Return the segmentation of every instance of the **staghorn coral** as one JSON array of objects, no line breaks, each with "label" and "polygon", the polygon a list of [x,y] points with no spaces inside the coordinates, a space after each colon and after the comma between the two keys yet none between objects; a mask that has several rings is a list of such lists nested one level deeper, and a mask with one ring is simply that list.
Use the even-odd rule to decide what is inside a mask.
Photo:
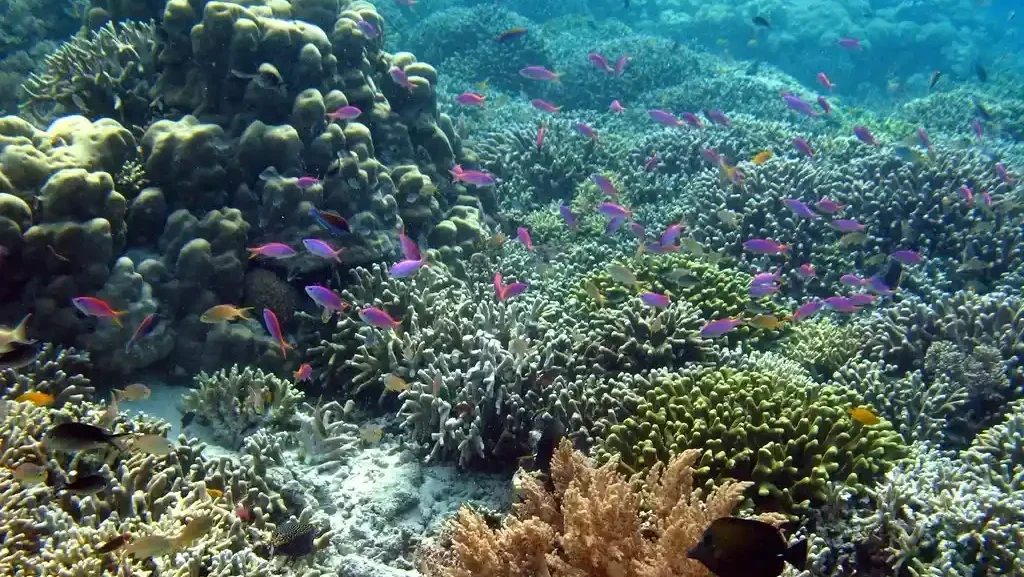
[{"label": "staghorn coral", "polygon": [[211,427],[215,439],[229,448],[240,448],[246,436],[258,428],[266,426],[272,429],[286,429],[292,427],[296,414],[296,408],[303,395],[292,383],[251,367],[240,370],[237,364],[229,370],[221,370],[211,375],[202,372],[194,379],[198,388],[184,394],[182,398],[185,411],[195,413],[201,422]]},{"label": "staghorn coral", "polygon": [[482,515],[464,507],[449,527],[450,549],[427,552],[427,575],[442,577],[489,577],[544,574],[560,576],[598,576],[631,575],[646,577],[669,574],[687,577],[704,577],[712,575],[702,564],[686,557],[686,551],[698,542],[705,528],[714,520],[731,514],[750,484],[732,481],[707,494],[694,486],[695,467],[700,457],[700,450],[688,450],[636,479],[636,485],[616,470],[614,461],[598,468],[563,439],[552,461],[553,492],[548,492],[540,481],[526,474],[519,479],[522,501],[514,506],[514,513],[497,529],[492,529]]}]

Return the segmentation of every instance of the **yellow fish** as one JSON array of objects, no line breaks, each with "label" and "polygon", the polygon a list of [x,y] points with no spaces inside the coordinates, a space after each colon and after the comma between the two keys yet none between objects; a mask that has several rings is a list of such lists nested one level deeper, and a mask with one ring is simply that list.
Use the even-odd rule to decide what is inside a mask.
[{"label": "yellow fish", "polygon": [[614,263],[609,266],[608,271],[610,276],[613,281],[631,286],[636,286],[637,280],[633,272],[621,264]]},{"label": "yellow fish", "polygon": [[220,304],[212,307],[205,311],[200,317],[201,322],[210,324],[222,322],[227,322],[238,319],[247,320],[251,320],[247,313],[253,307],[239,308],[230,304]]},{"label": "yellow fish", "polygon": [[391,373],[386,374],[384,379],[385,387],[388,391],[397,392],[401,392],[407,390],[409,386],[405,380],[398,376]]},{"label": "yellow fish", "polygon": [[375,444],[381,440],[383,436],[383,428],[378,425],[366,425],[360,427],[359,431],[361,439],[369,444]]},{"label": "yellow fish", "polygon": [[483,92],[489,89],[489,84],[488,80],[483,80],[475,83],[475,89],[479,92]]},{"label": "yellow fish", "polygon": [[51,405],[55,402],[55,396],[46,393],[35,391],[30,391],[18,396],[15,400],[15,402],[28,402],[38,407],[47,407]]},{"label": "yellow fish", "polygon": [[768,160],[773,157],[773,153],[769,150],[763,150],[755,155],[752,159],[752,162],[758,165],[760,165],[764,163]]},{"label": "yellow fish", "polygon": [[12,344],[16,343],[27,344],[31,342],[27,337],[26,331],[27,323],[32,316],[30,312],[13,329],[5,327],[0,327],[0,353],[9,352]]},{"label": "yellow fish", "polygon": [[870,409],[861,407],[847,409],[847,411],[851,418],[862,425],[867,426],[878,424],[880,420]]},{"label": "yellow fish", "polygon": [[174,543],[170,538],[160,535],[149,535],[134,540],[124,548],[125,555],[133,555],[140,559],[145,559],[158,556],[163,556],[172,553],[175,549]]},{"label": "yellow fish", "polygon": [[122,390],[115,389],[113,392],[117,401],[142,401],[148,399],[151,394],[151,390],[145,385],[141,383],[134,383],[129,385]]},{"label": "yellow fish", "polygon": [[221,498],[224,494],[222,490],[210,488],[207,488],[206,491],[211,498],[215,500]]},{"label": "yellow fish", "polygon": [[32,487],[44,483],[47,477],[48,471],[45,466],[33,463],[23,463],[13,470],[15,479],[22,485],[26,487]]},{"label": "yellow fish", "polygon": [[193,518],[185,527],[180,535],[173,540],[173,544],[178,550],[189,546],[193,543],[207,534],[215,526],[215,520],[212,516],[206,515]]},{"label": "yellow fish", "polygon": [[748,323],[767,330],[778,330],[784,327],[785,319],[781,319],[771,314],[759,314],[748,320]]},{"label": "yellow fish", "polygon": [[589,279],[585,284],[585,289],[587,293],[595,302],[599,308],[604,307],[607,299],[602,295],[593,279]]},{"label": "yellow fish", "polygon": [[839,246],[843,247],[864,244],[867,240],[867,235],[859,231],[844,234],[839,240]]}]

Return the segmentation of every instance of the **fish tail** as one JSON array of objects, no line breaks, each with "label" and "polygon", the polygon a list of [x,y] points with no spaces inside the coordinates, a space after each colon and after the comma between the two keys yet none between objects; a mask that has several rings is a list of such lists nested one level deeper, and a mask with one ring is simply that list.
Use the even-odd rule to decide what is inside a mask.
[{"label": "fish tail", "polygon": [[127,313],[127,311],[121,311],[113,310],[112,313],[111,320],[120,327],[124,326],[122,322],[119,317]]},{"label": "fish tail", "polygon": [[799,541],[787,549],[784,554],[784,559],[800,571],[804,570],[808,552],[808,544],[806,538]]},{"label": "fish tail", "polygon": [[247,311],[251,311],[253,307],[246,307],[238,310],[238,317],[244,320],[252,320],[252,317],[248,316]]},{"label": "fish tail", "polygon": [[259,249],[250,248],[246,248],[246,250],[250,253],[248,259],[253,259],[260,255],[260,253]]},{"label": "fish tail", "polygon": [[26,331],[28,321],[32,318],[32,313],[27,313],[21,320],[15,328],[11,336],[13,341],[23,343],[29,342]]}]

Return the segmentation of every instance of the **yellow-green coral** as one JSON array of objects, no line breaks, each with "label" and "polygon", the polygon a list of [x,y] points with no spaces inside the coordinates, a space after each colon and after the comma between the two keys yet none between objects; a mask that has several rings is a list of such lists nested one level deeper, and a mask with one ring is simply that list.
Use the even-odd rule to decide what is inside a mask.
[{"label": "yellow-green coral", "polygon": [[866,427],[851,420],[846,410],[863,404],[863,399],[854,391],[834,386],[808,387],[806,379],[784,379],[778,374],[722,368],[694,368],[677,372],[655,371],[646,379],[638,379],[625,401],[629,415],[617,424],[606,418],[600,419],[595,430],[603,431],[603,440],[595,450],[602,461],[618,454],[625,469],[637,472],[690,448],[705,447],[699,470],[701,480],[711,485],[729,478],[756,483],[751,499],[759,511],[779,511],[792,516],[826,500],[829,482],[844,483],[858,493],[888,470],[896,459],[906,454],[906,447],[887,421]]},{"label": "yellow-green coral", "polygon": [[798,323],[793,328],[791,333],[781,344],[779,350],[788,357],[799,363],[806,369],[818,374],[830,375],[860,351],[865,332],[852,324],[839,325],[828,319],[822,318]]}]

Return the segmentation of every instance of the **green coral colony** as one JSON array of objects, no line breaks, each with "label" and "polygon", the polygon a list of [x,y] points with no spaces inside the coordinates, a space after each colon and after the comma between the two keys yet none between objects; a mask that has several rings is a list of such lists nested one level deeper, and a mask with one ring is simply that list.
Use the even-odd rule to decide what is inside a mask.
[{"label": "green coral colony", "polygon": [[[943,2],[928,16],[897,2],[712,3],[691,9],[674,2],[461,3],[451,0],[379,2],[306,0],[91,2],[22,4],[0,19],[0,109],[0,219],[0,575],[23,576],[192,576],[632,575],[662,563],[681,575],[714,575],[706,566],[656,547],[672,478],[693,489],[696,503],[729,502],[683,532],[696,537],[728,513],[773,523],[808,553],[801,575],[971,576],[1024,574],[1024,458],[1024,219],[1018,180],[1024,169],[1021,44],[1010,32],[1015,14],[981,2]],[[621,481],[645,550],[670,556],[627,566],[627,552],[600,566],[570,563],[581,526],[614,526],[612,507],[561,517]],[[509,544],[517,531],[537,531],[512,554],[465,546],[471,530]],[[473,553],[508,566],[500,571],[458,566]],[[533,546],[529,572],[512,567]],[[557,497],[538,497],[549,480]]]}]

